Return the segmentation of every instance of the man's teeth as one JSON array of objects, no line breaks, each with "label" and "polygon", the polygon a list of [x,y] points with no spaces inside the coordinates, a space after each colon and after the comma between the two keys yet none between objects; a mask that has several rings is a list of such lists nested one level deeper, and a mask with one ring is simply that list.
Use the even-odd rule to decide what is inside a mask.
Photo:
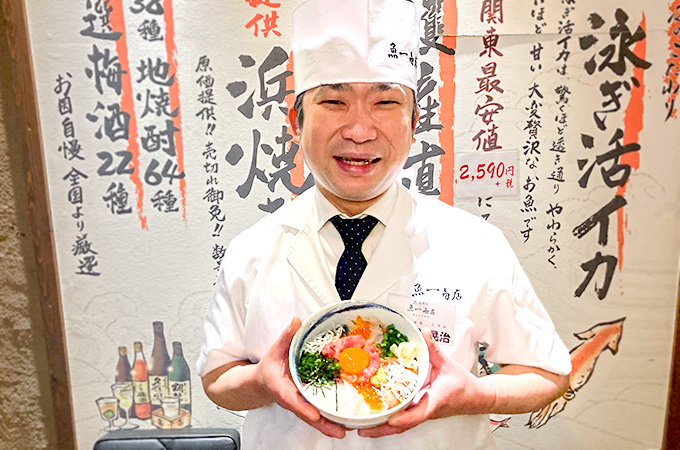
[{"label": "man's teeth", "polygon": [[375,159],[356,159],[341,157],[341,161],[346,164],[359,166],[360,165],[367,165],[377,160]]}]

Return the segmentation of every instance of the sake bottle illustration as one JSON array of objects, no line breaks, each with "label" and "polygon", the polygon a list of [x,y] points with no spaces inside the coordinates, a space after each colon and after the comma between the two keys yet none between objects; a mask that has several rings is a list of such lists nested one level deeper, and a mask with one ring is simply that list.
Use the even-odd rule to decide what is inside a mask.
[{"label": "sake bottle illustration", "polygon": [[134,343],[135,357],[132,372],[132,378],[134,389],[134,413],[137,418],[142,419],[146,419],[150,418],[150,402],[148,376],[148,367],[143,352],[142,343],[138,341]]},{"label": "sake bottle illustration", "polygon": [[[132,382],[132,370],[129,362],[128,355],[127,347],[125,346],[118,347],[119,353],[119,357],[118,362],[116,368],[115,383],[127,383]],[[123,418],[126,417],[127,411],[121,410],[120,414]],[[130,410],[130,417],[135,417],[134,410]]]},{"label": "sake bottle illustration", "polygon": [[173,356],[169,371],[169,383],[170,395],[180,399],[180,408],[184,410],[191,411],[191,398],[190,369],[183,355],[182,346],[181,342],[173,342]]},{"label": "sake bottle illustration", "polygon": [[151,411],[161,408],[161,399],[169,396],[169,387],[168,372],[171,361],[167,350],[163,328],[163,322],[153,321],[154,337],[154,341],[149,372],[149,386],[151,406]]}]

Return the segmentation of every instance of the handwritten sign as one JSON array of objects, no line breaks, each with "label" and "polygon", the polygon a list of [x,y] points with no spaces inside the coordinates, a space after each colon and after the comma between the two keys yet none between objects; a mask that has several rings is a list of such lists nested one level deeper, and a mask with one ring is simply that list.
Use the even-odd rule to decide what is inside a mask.
[{"label": "handwritten sign", "polygon": [[[594,371],[589,387],[572,380],[571,391],[579,393],[496,432],[507,442],[527,442],[530,448],[569,448],[558,436],[579,434],[579,442],[614,448],[624,441],[659,449],[662,433],[638,432],[642,422],[659,432],[665,420],[667,393],[672,335],[669,319],[676,311],[678,236],[678,152],[649,149],[671,149],[680,138],[677,114],[680,66],[680,0],[603,2],[527,0],[414,0],[420,11],[422,35],[417,55],[403,55],[419,67],[414,95],[420,112],[411,117],[415,139],[397,181],[409,190],[435,198],[480,217],[503,231],[568,348],[579,348],[588,336],[611,337],[603,354],[611,371]],[[182,343],[189,366],[202,346],[202,325],[213,284],[231,238],[313,186],[314,182],[286,115],[295,102],[290,14],[302,1],[265,0],[185,2],[121,0],[62,2],[56,22],[53,5],[46,0],[25,2],[29,24],[64,315],[64,328],[77,439],[82,448],[92,448],[107,422],[95,399],[111,394],[111,374],[120,359],[119,347],[134,346],[152,349],[151,321],[164,322],[169,340]],[[466,295],[457,285],[429,285],[426,272],[393,306],[429,329],[439,345],[451,345]],[[205,395],[194,395],[181,409],[191,404],[191,427],[241,426],[241,416],[219,411]],[[155,428],[148,397],[135,400],[129,422],[141,428]],[[485,256],[453,252],[443,265]],[[202,383],[193,371],[178,382],[189,382],[194,393]],[[486,361],[482,351],[480,365],[488,374],[499,361]],[[592,347],[587,366],[592,367],[601,350]],[[558,422],[543,426],[568,403]],[[631,368],[644,367],[644,372],[630,377]],[[461,231],[452,223],[451,237]],[[122,427],[124,414],[113,424]]]}]

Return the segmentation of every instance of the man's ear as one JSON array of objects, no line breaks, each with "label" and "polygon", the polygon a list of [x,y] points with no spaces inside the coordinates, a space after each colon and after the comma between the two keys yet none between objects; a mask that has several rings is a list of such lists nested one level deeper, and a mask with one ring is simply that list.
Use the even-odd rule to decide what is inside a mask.
[{"label": "man's ear", "polygon": [[293,136],[293,141],[299,145],[300,134],[300,130],[298,124],[298,114],[296,109],[290,108],[288,112],[288,117]]}]

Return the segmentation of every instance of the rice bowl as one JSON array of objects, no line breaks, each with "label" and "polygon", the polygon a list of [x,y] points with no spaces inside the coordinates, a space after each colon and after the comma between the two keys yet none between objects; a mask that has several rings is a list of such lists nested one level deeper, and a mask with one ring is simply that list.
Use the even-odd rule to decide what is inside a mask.
[{"label": "rice bowl", "polygon": [[407,407],[428,379],[429,361],[427,346],[419,330],[411,320],[392,309],[380,304],[362,301],[343,301],[323,308],[306,319],[293,338],[289,355],[289,364],[292,378],[302,395],[328,419],[351,428],[366,428],[386,422],[390,416]]}]

